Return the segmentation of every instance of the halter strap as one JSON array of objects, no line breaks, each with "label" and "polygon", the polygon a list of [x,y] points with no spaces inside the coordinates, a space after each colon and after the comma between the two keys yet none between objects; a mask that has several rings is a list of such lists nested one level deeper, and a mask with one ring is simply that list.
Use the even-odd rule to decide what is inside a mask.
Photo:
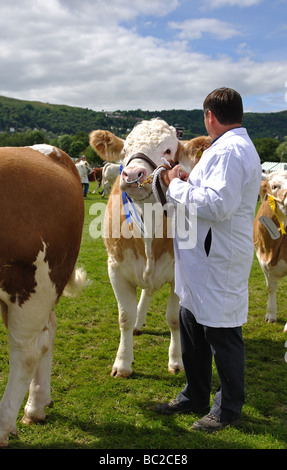
[{"label": "halter strap", "polygon": [[137,152],[139,153],[134,154],[128,161],[125,166],[127,166],[132,160],[137,159],[141,159],[147,161],[154,169],[158,167],[157,166],[148,156],[143,153]]},{"label": "halter strap", "polygon": [[[143,153],[138,152],[131,157],[130,158],[126,164],[125,167],[133,160],[136,159],[141,159],[145,161],[151,165],[153,169],[154,169],[158,168],[156,164],[146,155]],[[161,186],[160,183],[159,179],[158,178],[156,181],[156,188],[162,205],[164,206],[166,203],[167,202]]]}]

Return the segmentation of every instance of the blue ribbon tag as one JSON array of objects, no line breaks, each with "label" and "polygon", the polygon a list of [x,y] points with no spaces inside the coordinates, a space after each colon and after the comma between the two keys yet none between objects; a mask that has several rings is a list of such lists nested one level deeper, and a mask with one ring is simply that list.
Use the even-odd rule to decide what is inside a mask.
[{"label": "blue ribbon tag", "polygon": [[126,192],[122,192],[122,199],[124,207],[126,219],[127,224],[135,223],[140,232],[143,237],[147,237],[146,232],[143,222],[139,216],[133,203],[133,202]]},{"label": "blue ribbon tag", "polygon": [[[143,223],[138,214],[132,200],[128,195],[127,193],[122,191],[122,200],[124,208],[126,219],[126,223],[131,224],[133,218],[133,220],[139,229],[143,237],[145,235],[145,231]],[[124,165],[120,165],[120,175],[121,173]]]},{"label": "blue ribbon tag", "polygon": [[122,191],[122,199],[125,212],[126,220],[128,224],[132,223],[131,217],[130,214],[129,206],[128,202],[130,198],[128,197],[127,193]]}]

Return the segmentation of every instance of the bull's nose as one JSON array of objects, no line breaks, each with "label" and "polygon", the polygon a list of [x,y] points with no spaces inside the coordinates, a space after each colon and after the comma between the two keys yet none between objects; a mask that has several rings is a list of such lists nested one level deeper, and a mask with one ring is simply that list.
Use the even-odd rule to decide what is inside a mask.
[{"label": "bull's nose", "polygon": [[122,173],[123,178],[125,182],[125,183],[130,184],[134,183],[141,182],[146,178],[146,170],[143,168],[136,168],[132,167],[130,168],[125,168]]}]

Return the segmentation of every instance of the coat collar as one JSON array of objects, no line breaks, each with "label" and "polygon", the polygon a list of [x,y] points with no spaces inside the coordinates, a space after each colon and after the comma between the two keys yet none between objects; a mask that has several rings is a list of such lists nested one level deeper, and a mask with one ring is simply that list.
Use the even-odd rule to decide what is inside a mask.
[{"label": "coat collar", "polygon": [[[229,137],[231,134],[241,135],[239,134],[244,134],[246,133],[246,129],[244,127],[240,126],[241,127],[236,127],[228,130],[226,131],[222,134],[216,138],[211,142],[211,145],[220,139],[226,136],[227,133]],[[242,131],[244,132],[241,132]]]}]

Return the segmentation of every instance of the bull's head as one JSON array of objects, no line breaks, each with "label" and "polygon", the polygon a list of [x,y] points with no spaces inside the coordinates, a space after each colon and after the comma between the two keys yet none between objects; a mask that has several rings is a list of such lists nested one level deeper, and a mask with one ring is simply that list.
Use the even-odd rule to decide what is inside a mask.
[{"label": "bull's head", "polygon": [[260,195],[262,199],[268,199],[269,205],[273,213],[276,217],[280,225],[281,231],[283,233],[285,233],[285,229],[287,218],[287,171],[281,171],[269,174],[265,177],[261,184]]},{"label": "bull's head", "polygon": [[176,129],[160,119],[153,119],[149,121],[143,121],[134,127],[125,140],[119,138],[108,131],[97,130],[92,132],[90,136],[90,144],[96,151],[103,160],[112,161],[121,161],[123,166],[120,179],[120,189],[126,192],[130,197],[136,201],[146,201],[152,194],[152,186],[149,180],[150,175],[159,167],[163,165],[168,159],[172,162],[178,161],[186,171],[190,172],[193,167],[197,162],[201,153],[210,146],[210,138],[203,136],[184,143],[181,143],[177,138]]},{"label": "bull's head", "polygon": [[287,217],[287,171],[275,172],[268,175],[264,179],[261,184],[260,193],[261,197],[270,197],[275,200],[277,204],[280,211]]}]

